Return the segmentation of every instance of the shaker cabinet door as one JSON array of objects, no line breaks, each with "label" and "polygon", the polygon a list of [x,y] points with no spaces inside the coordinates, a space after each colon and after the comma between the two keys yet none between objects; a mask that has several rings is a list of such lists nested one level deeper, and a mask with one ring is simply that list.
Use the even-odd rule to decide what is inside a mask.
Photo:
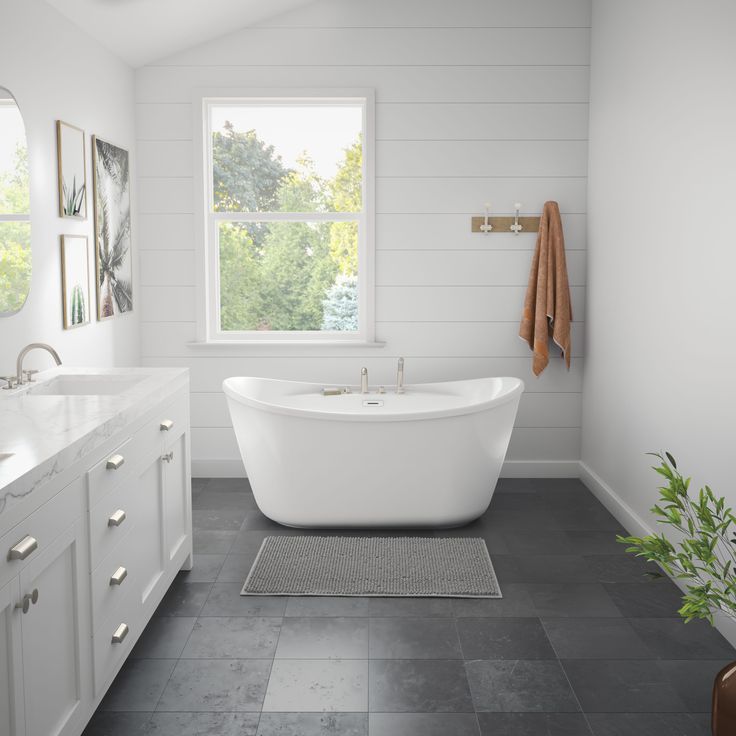
[{"label": "shaker cabinet door", "polygon": [[0,736],[21,736],[25,735],[23,696],[23,674],[21,654],[20,618],[21,610],[15,607],[20,601],[19,582],[16,577],[0,589]]}]

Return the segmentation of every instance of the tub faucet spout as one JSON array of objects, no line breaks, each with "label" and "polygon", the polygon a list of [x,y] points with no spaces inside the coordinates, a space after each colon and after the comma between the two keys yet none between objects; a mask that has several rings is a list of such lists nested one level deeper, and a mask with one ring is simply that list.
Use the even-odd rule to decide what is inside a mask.
[{"label": "tub faucet spout", "polygon": [[365,394],[369,393],[368,386],[368,371],[366,367],[361,368],[361,394]]},{"label": "tub faucet spout", "polygon": [[397,379],[396,394],[402,394],[405,392],[404,385],[404,358],[400,357],[398,360]]}]

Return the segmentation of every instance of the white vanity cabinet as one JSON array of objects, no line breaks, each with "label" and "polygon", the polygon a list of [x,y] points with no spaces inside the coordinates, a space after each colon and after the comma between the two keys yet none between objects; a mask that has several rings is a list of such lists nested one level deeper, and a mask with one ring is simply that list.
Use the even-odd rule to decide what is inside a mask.
[{"label": "white vanity cabinet", "polygon": [[[186,385],[141,409],[136,421],[128,422],[46,484],[64,485],[60,491],[42,484],[22,502],[29,508],[28,516],[6,532],[0,525],[0,736],[79,736],[180,568],[190,566],[192,553],[188,389]],[[38,508],[33,508],[33,495],[39,499]]]}]

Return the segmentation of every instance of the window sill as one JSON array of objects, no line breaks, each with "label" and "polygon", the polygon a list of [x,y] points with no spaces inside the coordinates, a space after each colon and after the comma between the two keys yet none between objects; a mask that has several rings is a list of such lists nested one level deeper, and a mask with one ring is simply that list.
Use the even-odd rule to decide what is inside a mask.
[{"label": "window sill", "polygon": [[291,350],[299,352],[306,350],[319,351],[326,348],[332,350],[346,349],[351,350],[385,348],[386,342],[355,340],[219,340],[210,340],[208,341],[194,341],[186,343],[187,348],[194,351],[202,351],[207,352],[212,351],[235,352],[262,352],[271,348],[281,353]]}]

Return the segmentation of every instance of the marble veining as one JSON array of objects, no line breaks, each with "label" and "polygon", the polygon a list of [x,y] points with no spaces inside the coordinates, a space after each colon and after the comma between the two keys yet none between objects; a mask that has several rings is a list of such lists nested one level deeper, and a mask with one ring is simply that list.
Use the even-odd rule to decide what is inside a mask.
[{"label": "marble veining", "polygon": [[142,376],[141,380],[120,393],[107,395],[64,395],[34,394],[34,386],[27,386],[12,392],[0,392],[0,453],[8,455],[0,461],[0,516],[16,502],[30,495],[33,491],[82,459],[127,425],[143,415],[152,405],[186,385],[189,370],[181,368],[83,368],[62,366],[37,375],[36,385],[41,385],[59,376],[72,375],[108,376],[112,378],[123,376]]}]

